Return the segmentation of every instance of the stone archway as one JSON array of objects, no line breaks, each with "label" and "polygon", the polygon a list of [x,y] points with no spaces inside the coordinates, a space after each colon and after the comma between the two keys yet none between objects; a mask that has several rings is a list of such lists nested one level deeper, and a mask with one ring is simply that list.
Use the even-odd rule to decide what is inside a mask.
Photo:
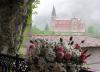
[{"label": "stone archway", "polygon": [[6,53],[12,54],[16,54],[15,53],[18,47],[21,43],[23,38],[23,33],[27,24],[26,21],[27,16],[29,9],[28,11],[28,7],[29,3],[31,6],[32,4],[34,1],[35,0],[0,0],[0,52],[2,52],[2,51]]}]

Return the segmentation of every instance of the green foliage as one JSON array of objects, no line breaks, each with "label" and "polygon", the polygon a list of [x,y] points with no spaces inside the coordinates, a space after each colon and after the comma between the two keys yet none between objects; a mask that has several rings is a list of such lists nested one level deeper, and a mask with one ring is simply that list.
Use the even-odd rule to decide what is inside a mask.
[{"label": "green foliage", "polygon": [[88,27],[88,33],[95,33],[95,28],[93,26],[89,26],[91,27]]},{"label": "green foliage", "polygon": [[48,23],[47,25],[46,23],[45,30],[47,30],[48,32],[49,28]]},{"label": "green foliage", "polygon": [[44,33],[35,26],[32,28],[32,34],[41,34]]},{"label": "green foliage", "polygon": [[27,26],[28,25],[32,23],[32,14],[37,12],[34,11],[35,8],[37,8],[37,5],[41,2],[39,0],[35,0],[33,3],[29,3],[27,6],[27,10],[28,8],[27,12],[26,21]]},{"label": "green foliage", "polygon": [[32,5],[30,3],[28,6],[28,10],[26,18],[26,23],[27,25],[31,24],[32,18]]},{"label": "green foliage", "polygon": [[33,10],[39,6],[37,5],[41,3],[40,2],[39,0],[35,0],[35,1],[32,5],[32,12],[35,13],[37,12],[35,11]]},{"label": "green foliage", "polygon": [[100,33],[99,26],[97,25],[92,26],[94,25],[92,25],[90,26],[86,29],[86,35],[89,35],[96,38],[100,38]]},{"label": "green foliage", "polygon": [[89,26],[86,31],[88,34],[93,34],[91,35],[99,34],[100,33],[99,28],[98,26]]},{"label": "green foliage", "polygon": [[31,12],[35,12],[34,9],[37,8],[37,4],[41,3],[40,2],[39,0],[35,0],[32,4],[31,2],[27,5],[27,9],[29,10],[27,10],[26,23],[26,29],[24,33],[24,35],[28,35],[30,31],[30,29],[32,22],[32,15],[33,13]]},{"label": "green foliage", "polygon": [[32,27],[32,34],[35,35],[35,34],[40,35],[71,35],[73,33],[69,32],[54,32],[49,29],[48,25],[47,24],[44,30],[41,30],[35,26]]},{"label": "green foliage", "polygon": [[[26,7],[27,7],[27,12],[25,22],[25,29],[23,35],[23,41],[20,47],[20,49],[24,48],[23,43],[24,45],[26,41],[29,40],[30,36],[29,38],[30,29],[32,22],[32,14],[35,13],[33,14],[37,13],[33,10],[38,7],[36,6],[41,2],[38,0],[33,1],[35,2],[30,2],[32,1],[28,2],[28,3]],[[20,3],[20,5],[19,3],[20,7],[24,6]],[[34,30],[35,30],[35,29],[34,28]],[[37,29],[37,31],[38,31],[38,30]]]}]

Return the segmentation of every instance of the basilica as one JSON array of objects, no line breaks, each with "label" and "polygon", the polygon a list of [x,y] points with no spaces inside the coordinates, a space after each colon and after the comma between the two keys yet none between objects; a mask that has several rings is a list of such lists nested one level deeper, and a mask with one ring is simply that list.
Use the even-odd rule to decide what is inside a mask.
[{"label": "basilica", "polygon": [[86,24],[82,23],[81,19],[77,18],[75,18],[75,17],[68,20],[69,19],[58,19],[56,13],[55,7],[53,5],[53,8],[51,16],[51,24],[50,24],[51,26],[51,30],[54,32],[67,32],[80,33],[84,33],[85,31],[85,25]]}]

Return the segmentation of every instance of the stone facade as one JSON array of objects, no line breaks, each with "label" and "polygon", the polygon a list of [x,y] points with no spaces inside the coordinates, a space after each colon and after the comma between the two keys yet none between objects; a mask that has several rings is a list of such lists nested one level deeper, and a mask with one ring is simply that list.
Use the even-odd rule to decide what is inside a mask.
[{"label": "stone facade", "polygon": [[58,19],[56,13],[55,7],[53,5],[53,8],[51,16],[51,31],[56,32],[71,32],[76,33],[74,32],[79,33],[84,33],[85,31],[85,24],[80,20],[82,19],[76,18],[72,18],[68,20],[69,19]]}]

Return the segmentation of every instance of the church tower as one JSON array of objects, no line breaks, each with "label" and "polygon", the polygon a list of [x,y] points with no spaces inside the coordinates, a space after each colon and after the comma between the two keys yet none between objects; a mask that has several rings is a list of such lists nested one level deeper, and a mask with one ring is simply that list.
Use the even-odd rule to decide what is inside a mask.
[{"label": "church tower", "polygon": [[53,4],[53,8],[51,16],[51,20],[54,20],[56,17],[56,11],[54,6]]},{"label": "church tower", "polygon": [[50,24],[51,22],[50,26],[50,30],[53,31],[54,31],[54,25],[55,27],[54,22],[54,21],[56,18],[56,11],[54,5],[53,6],[53,7],[51,15],[51,20]]}]

